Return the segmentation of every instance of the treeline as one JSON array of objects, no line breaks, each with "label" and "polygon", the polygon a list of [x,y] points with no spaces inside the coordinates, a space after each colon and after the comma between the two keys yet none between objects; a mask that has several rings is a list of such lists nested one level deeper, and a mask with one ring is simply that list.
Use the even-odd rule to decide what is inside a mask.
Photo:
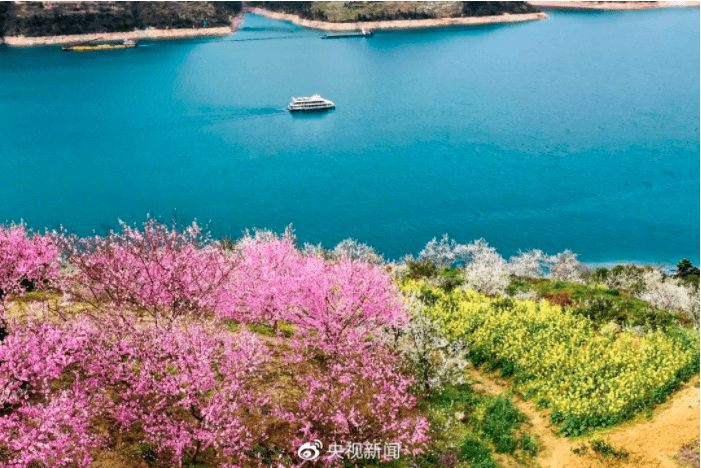
[{"label": "treeline", "polygon": [[496,2],[464,1],[462,6],[463,16],[469,17],[478,16],[492,16],[506,13],[513,14],[523,14],[540,12],[541,10],[527,2],[512,1]]},{"label": "treeline", "polygon": [[263,8],[267,10],[298,15],[305,19],[336,22],[377,21],[419,19],[432,19],[450,17],[467,17],[500,15],[505,13],[516,14],[534,13],[541,11],[527,2],[417,2],[281,2],[261,1],[263,2],[246,2],[247,6]]},{"label": "treeline", "polygon": [[40,36],[85,34],[105,32],[123,32],[152,27],[161,29],[170,28],[190,28],[228,26],[231,18],[242,10],[241,2],[129,2],[25,2],[20,4],[12,2],[0,2],[0,36]]}]

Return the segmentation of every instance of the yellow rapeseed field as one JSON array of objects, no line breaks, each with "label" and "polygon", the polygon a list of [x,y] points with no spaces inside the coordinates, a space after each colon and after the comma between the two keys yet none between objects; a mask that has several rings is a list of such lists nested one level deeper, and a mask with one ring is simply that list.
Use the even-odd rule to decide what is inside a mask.
[{"label": "yellow rapeseed field", "polygon": [[588,318],[572,314],[568,309],[545,302],[507,300],[488,297],[472,291],[453,290],[449,293],[417,281],[408,281],[401,287],[405,292],[427,298],[424,313],[438,320],[449,338],[462,337],[468,341],[472,355],[480,355],[515,374],[516,389],[540,404],[552,408],[551,419],[557,423],[563,422],[562,431],[568,435],[578,435],[594,427],[613,424],[661,401],[685,378],[695,372],[699,361],[699,340],[683,340],[679,334],[657,331],[641,337],[629,332],[611,333],[597,333]]}]

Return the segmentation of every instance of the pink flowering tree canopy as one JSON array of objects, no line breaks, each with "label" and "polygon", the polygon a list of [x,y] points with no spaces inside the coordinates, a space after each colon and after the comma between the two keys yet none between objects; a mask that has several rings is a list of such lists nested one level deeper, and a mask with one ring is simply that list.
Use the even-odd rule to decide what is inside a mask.
[{"label": "pink flowering tree canopy", "polygon": [[235,258],[226,255],[217,243],[210,240],[196,223],[182,230],[162,224],[151,218],[140,229],[121,223],[121,233],[111,232],[104,237],[79,238],[75,236],[63,236],[61,244],[68,263],[74,272],[64,277],[63,286],[79,300],[103,311],[107,308],[127,309],[158,320],[171,320],[186,314],[212,312],[217,308],[235,265]]},{"label": "pink flowering tree canopy", "polygon": [[[171,466],[202,463],[219,467],[264,466],[260,450],[276,453],[290,466],[298,464],[297,448],[314,438],[329,443],[399,442],[406,453],[420,451],[428,439],[428,422],[416,412],[416,400],[410,391],[414,378],[404,372],[402,352],[388,345],[387,335],[406,325],[407,315],[394,284],[384,270],[373,263],[344,256],[330,260],[301,254],[289,236],[252,239],[230,250],[209,239],[196,224],[181,230],[149,220],[138,228],[122,224],[121,232],[87,238],[55,233],[50,237],[28,233],[22,225],[2,229],[2,288],[12,294],[22,294],[21,280],[49,281],[64,296],[56,301],[57,319],[43,322],[9,321],[10,334],[0,341],[0,467],[90,467],[98,450],[111,450],[126,434],[149,445],[156,456]],[[261,337],[246,328],[264,322],[279,333]],[[321,466],[334,466],[339,461],[322,457]],[[279,330],[278,323],[287,323],[285,335]],[[65,269],[59,270],[59,253]]]},{"label": "pink flowering tree canopy", "polygon": [[0,304],[4,303],[3,298],[8,295],[20,295],[26,292],[28,284],[36,288],[43,288],[47,282],[57,277],[59,271],[58,256],[59,251],[50,236],[29,232],[24,224],[14,224],[9,226],[0,226]]}]

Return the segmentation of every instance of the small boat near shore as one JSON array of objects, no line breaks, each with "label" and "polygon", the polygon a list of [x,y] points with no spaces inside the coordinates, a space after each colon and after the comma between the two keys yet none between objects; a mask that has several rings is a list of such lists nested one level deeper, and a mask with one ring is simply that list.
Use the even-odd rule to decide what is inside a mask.
[{"label": "small boat near shore", "polygon": [[363,29],[359,31],[354,31],[336,34],[324,34],[319,37],[322,39],[334,39],[339,38],[362,37],[371,37],[375,34],[370,30]]},{"label": "small boat near shore", "polygon": [[138,45],[135,40],[125,40],[120,43],[116,43],[86,44],[81,44],[69,46],[63,46],[62,49],[64,51],[83,51],[106,50],[134,48]]},{"label": "small boat near shore", "polygon": [[323,111],[335,108],[335,104],[331,101],[322,97],[318,94],[310,97],[292,97],[287,109],[291,112],[304,111]]}]

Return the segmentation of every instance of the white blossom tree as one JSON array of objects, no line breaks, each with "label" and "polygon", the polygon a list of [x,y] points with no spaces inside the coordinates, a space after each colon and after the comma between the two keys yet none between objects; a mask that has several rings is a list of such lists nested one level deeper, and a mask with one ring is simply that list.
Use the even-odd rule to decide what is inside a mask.
[{"label": "white blossom tree", "polygon": [[630,265],[625,265],[621,268],[618,267],[610,272],[605,278],[604,283],[609,289],[621,289],[631,291],[638,291],[644,288],[643,273],[641,269],[632,264]]},{"label": "white blossom tree", "polygon": [[510,257],[508,267],[510,273],[519,276],[537,278],[543,277],[545,274],[545,269],[548,258],[548,256],[544,254],[542,250],[533,249],[524,252],[520,251],[518,255]]},{"label": "white blossom tree", "polygon": [[582,274],[586,268],[577,260],[577,255],[569,250],[566,250],[552,257],[550,257],[545,261],[552,265],[549,269],[548,278],[577,283],[583,283]]},{"label": "white blossom tree", "polygon": [[432,391],[441,391],[446,384],[458,385],[465,382],[466,355],[468,348],[467,344],[463,339],[448,340],[442,332],[438,323],[420,312],[421,304],[417,299],[409,298],[409,304],[411,311],[411,319],[400,333],[399,344],[405,359],[417,376],[416,390],[421,393],[428,393]]},{"label": "white blossom tree", "polygon": [[467,259],[464,269],[465,288],[474,290],[484,294],[493,295],[499,294],[504,295],[506,289],[510,283],[508,267],[507,262],[497,253],[496,249],[492,247],[483,239],[479,239],[463,247]]},{"label": "white blossom tree", "polygon": [[354,239],[349,238],[342,241],[336,246],[332,252],[333,257],[338,258],[346,258],[352,260],[360,260],[369,262],[369,263],[378,265],[384,263],[384,258],[371,247]]},{"label": "white blossom tree", "polygon": [[457,263],[464,263],[468,257],[467,246],[457,243],[454,239],[449,239],[448,234],[444,235],[439,243],[435,237],[427,243],[423,250],[419,253],[418,260],[428,259],[441,268],[452,266]]},{"label": "white blossom tree", "polygon": [[642,279],[644,287],[643,291],[637,294],[637,297],[648,302],[653,306],[681,313],[694,323],[695,327],[699,325],[699,293],[684,285],[677,278],[665,277],[658,269],[654,269],[643,272]]}]

